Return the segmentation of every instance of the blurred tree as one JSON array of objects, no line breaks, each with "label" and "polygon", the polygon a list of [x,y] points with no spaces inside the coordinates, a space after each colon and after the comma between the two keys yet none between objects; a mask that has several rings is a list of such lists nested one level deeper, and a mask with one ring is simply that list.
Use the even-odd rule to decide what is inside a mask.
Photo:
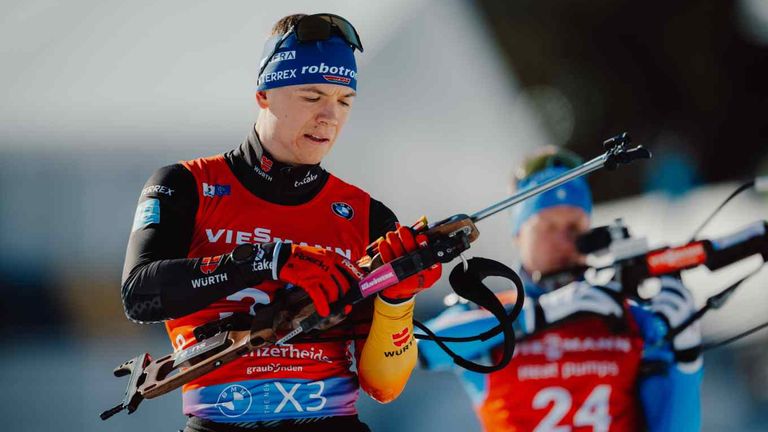
[{"label": "blurred tree", "polygon": [[[497,0],[480,0],[478,4],[522,87],[524,96],[534,95],[532,104],[543,116],[543,126],[551,132],[552,143],[567,146],[586,157],[599,153],[599,141],[624,130],[629,131],[635,141],[652,149],[672,145],[664,140],[671,135],[694,154],[701,180],[709,182],[744,178],[754,174],[759,160],[768,153],[768,122],[764,108],[768,93],[768,47],[746,37],[739,28],[746,20],[736,18],[740,2],[696,0],[677,2],[636,2],[625,0],[539,2],[532,0],[509,2]],[[654,164],[645,162],[618,173],[597,173],[592,182],[597,200],[604,200],[641,192],[644,177],[642,170],[654,170]],[[553,110],[551,98],[541,101],[542,87],[551,87],[568,101]],[[562,113],[570,108],[573,119]],[[571,120],[572,126],[560,124]]]}]

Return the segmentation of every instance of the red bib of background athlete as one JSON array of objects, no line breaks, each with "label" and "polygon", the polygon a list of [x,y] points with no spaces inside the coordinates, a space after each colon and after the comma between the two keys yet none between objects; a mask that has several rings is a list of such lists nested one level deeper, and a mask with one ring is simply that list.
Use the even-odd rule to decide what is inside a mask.
[{"label": "red bib of background athlete", "polygon": [[642,429],[642,418],[636,398],[638,369],[640,364],[643,343],[634,322],[628,323],[628,328],[617,333],[603,319],[590,317],[571,322],[544,332],[517,344],[513,360],[504,370],[489,375],[487,383],[488,393],[478,413],[487,431],[633,431]]},{"label": "red bib of background athlete", "polygon": [[[199,204],[188,257],[209,257],[229,253],[237,244],[273,242],[279,240],[329,248],[355,261],[362,255],[368,243],[370,196],[359,189],[331,176],[319,194],[308,203],[292,206],[273,204],[255,196],[237,180],[223,157],[218,156],[185,162],[184,166],[193,173],[198,186]],[[183,391],[184,413],[198,416],[221,422],[249,422],[301,417],[354,414],[357,395],[357,377],[350,370],[351,360],[348,341],[275,346],[258,350],[184,386]],[[195,342],[192,332],[195,327],[234,313],[252,313],[254,304],[269,302],[276,290],[282,287],[281,283],[270,281],[248,288],[213,303],[203,310],[165,323],[174,349],[186,348]],[[218,281],[202,274],[191,284],[208,285]],[[201,264],[201,271],[216,270],[216,259]]]}]

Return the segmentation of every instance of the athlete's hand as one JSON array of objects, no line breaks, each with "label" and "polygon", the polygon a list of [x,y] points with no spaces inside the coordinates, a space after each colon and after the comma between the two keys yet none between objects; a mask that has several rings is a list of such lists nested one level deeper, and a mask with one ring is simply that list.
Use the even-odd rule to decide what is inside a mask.
[{"label": "athlete's hand", "polygon": [[[693,297],[688,289],[682,283],[679,278],[667,277],[660,277],[662,287],[660,292],[651,300],[651,310],[657,313],[666,321],[670,328],[674,328],[680,325],[696,312],[696,306]],[[676,351],[682,351],[698,347],[701,343],[701,335],[700,322],[696,321],[673,338],[673,346]]]},{"label": "athlete's hand", "polygon": [[306,292],[310,297],[319,315],[326,318],[330,312],[330,305],[338,300],[363,277],[363,273],[356,265],[337,253],[321,248],[297,245],[290,243],[283,243],[280,248],[290,248],[290,253],[278,252],[277,267],[277,279],[284,282],[293,284]]},{"label": "athlete's hand", "polygon": [[[422,234],[414,234],[413,230],[408,227],[398,225],[395,231],[391,231],[377,241],[377,249],[384,264],[420,248],[428,246],[428,241],[426,236]],[[410,299],[419,292],[430,287],[439,280],[442,270],[441,264],[437,263],[431,267],[409,277],[395,285],[384,289],[380,293],[382,299],[391,303],[397,303]]]},{"label": "athlete's hand", "polygon": [[[607,317],[620,318],[623,314],[624,309],[615,296],[611,287],[597,287],[583,281],[578,281],[542,295],[536,300],[542,312],[540,317],[544,322],[536,323],[534,327],[543,327],[557,323],[577,314],[586,313]],[[534,329],[528,328],[529,332]]]}]

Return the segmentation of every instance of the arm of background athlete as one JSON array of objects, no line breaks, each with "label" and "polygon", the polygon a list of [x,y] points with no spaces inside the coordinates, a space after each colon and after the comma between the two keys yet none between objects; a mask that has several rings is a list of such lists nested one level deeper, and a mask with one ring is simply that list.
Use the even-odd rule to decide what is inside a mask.
[{"label": "arm of background athlete", "polygon": [[[474,308],[467,304],[458,304],[448,308],[439,315],[425,323],[433,332],[439,336],[455,337],[479,334],[491,329],[498,325],[498,320],[486,310]],[[419,361],[421,366],[429,370],[444,370],[453,367],[454,363],[453,359],[434,342],[427,340],[420,340],[418,344],[419,348]],[[478,341],[459,343],[446,343],[458,355],[469,359],[476,360],[490,354],[491,350],[503,343],[504,335],[500,333],[484,341]],[[534,308],[524,307],[520,316],[513,325],[517,333],[525,334],[524,322],[533,322]],[[511,312],[515,302],[513,292],[500,293],[499,297],[505,307]],[[526,299],[525,306],[533,303]]]},{"label": "arm of background athlete", "polygon": [[[193,231],[198,203],[197,185],[192,173],[179,163],[159,169],[149,178],[141,194],[128,244],[123,272],[121,293],[125,312],[129,319],[139,322],[149,323],[180,317],[199,310],[216,300],[241,290],[248,285],[228,255],[224,255],[215,271],[204,273],[200,270],[201,258],[187,258]],[[192,284],[204,277],[213,282],[205,286]]]},{"label": "arm of background athlete", "polygon": [[642,405],[649,431],[653,432],[682,431],[699,431],[701,427],[701,413],[700,390],[703,373],[701,357],[691,362],[677,362],[671,344],[662,342],[668,330],[667,324],[657,315],[648,309],[632,305],[631,312],[639,326],[645,342],[643,353],[643,361],[647,364],[655,364],[654,370],[640,377],[638,386],[639,398]]}]

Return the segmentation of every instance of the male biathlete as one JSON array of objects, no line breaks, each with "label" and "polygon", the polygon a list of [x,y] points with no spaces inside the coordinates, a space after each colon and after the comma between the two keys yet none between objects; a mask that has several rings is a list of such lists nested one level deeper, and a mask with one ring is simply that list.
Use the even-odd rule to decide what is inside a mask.
[{"label": "male biathlete", "polygon": [[[150,177],[141,193],[127,249],[121,294],[128,318],[146,323],[163,321],[175,351],[195,344],[194,328],[236,314],[259,314],[258,305],[272,302],[283,289],[304,290],[320,315],[327,316],[333,305],[363,276],[355,262],[366,253],[365,248],[374,241],[385,262],[426,245],[425,239],[398,225],[394,213],[366,192],[333,176],[319,165],[336,140],[346,122],[356,94],[357,69],[353,50],[363,48],[356,31],[346,19],[330,14],[287,16],[276,23],[264,51],[255,99],[261,109],[254,126],[240,146],[226,153],[163,167]],[[413,296],[439,279],[441,270],[438,264],[346,310],[346,320],[313,339],[279,346],[265,346],[183,386],[183,413],[189,417],[185,431],[368,431],[368,427],[358,419],[355,404],[360,387],[379,402],[390,402],[401,393],[416,362],[417,351],[412,334]]]},{"label": "male biathlete", "polygon": [[[526,295],[523,311],[515,323],[516,331],[524,340],[518,343],[512,360],[506,368],[488,375],[459,371],[484,429],[493,432],[510,431],[562,432],[573,431],[695,431],[700,429],[701,336],[698,324],[691,325],[667,343],[665,337],[670,328],[681,324],[696,311],[692,296],[678,278],[662,277],[662,290],[646,305],[639,305],[620,296],[621,288],[614,282],[605,287],[592,286],[575,273],[569,282],[562,279],[569,274],[566,270],[584,265],[585,257],[576,250],[575,239],[589,229],[592,201],[589,186],[584,178],[579,178],[525,201],[514,208],[513,219],[514,242],[521,256],[519,269]],[[541,184],[581,164],[579,157],[567,151],[548,148],[526,160],[516,174],[516,187],[521,190]],[[498,323],[489,312],[457,303],[426,324],[441,337],[482,333]],[[485,341],[448,345],[465,357],[497,361],[501,354],[501,337]],[[419,341],[419,355],[423,366],[432,370],[453,367],[451,358],[430,341]],[[500,293],[503,303],[514,304],[514,292]]]}]

